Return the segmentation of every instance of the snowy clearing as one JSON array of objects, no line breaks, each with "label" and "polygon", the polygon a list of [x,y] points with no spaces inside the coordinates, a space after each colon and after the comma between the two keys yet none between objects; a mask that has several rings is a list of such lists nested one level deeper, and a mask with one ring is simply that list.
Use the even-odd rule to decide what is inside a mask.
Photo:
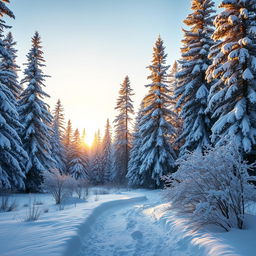
[{"label": "snowy clearing", "polygon": [[[251,256],[255,255],[253,238],[256,232],[256,216],[247,216],[247,222],[248,229],[240,230],[235,229],[227,233],[213,228],[191,233],[184,219],[178,219],[167,210],[169,204],[163,204],[160,199],[161,191],[136,190],[127,192],[112,192],[112,194],[98,195],[91,195],[86,201],[74,198],[64,205],[64,209],[60,210],[48,194],[25,195],[21,194],[14,196],[19,205],[16,211],[4,213],[0,213],[0,256],[7,256],[113,256],[135,256],[169,256],[208,255]],[[42,214],[37,222],[24,222],[28,210],[27,203],[35,197]],[[255,207],[250,207],[251,213],[255,212]]]}]

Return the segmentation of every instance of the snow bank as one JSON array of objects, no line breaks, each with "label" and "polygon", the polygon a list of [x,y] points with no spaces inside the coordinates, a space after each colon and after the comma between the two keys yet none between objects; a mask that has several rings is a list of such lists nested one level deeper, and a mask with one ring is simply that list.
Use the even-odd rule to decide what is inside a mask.
[{"label": "snow bank", "polygon": [[[144,192],[152,206],[144,210],[144,214],[154,219],[157,225],[162,225],[164,232],[168,233],[168,244],[172,246],[171,255],[176,256],[192,255],[203,256],[255,256],[255,243],[254,239],[256,232],[256,204],[251,204],[247,209],[247,214],[245,220],[245,229],[242,230],[233,228],[228,233],[219,228],[212,226],[196,231],[192,231],[191,227],[193,223],[191,223],[186,219],[178,216],[172,211],[170,211],[170,203],[161,203],[159,199],[161,196],[161,191],[156,191],[154,192]],[[155,201],[158,200],[158,203],[151,203]]]},{"label": "snow bank", "polygon": [[245,229],[242,230],[233,228],[228,232],[226,232],[221,229],[214,226],[210,226],[206,228],[195,231],[192,231],[191,224],[187,219],[180,217],[180,218],[172,212],[168,211],[168,204],[163,204],[158,206],[153,210],[154,214],[158,219],[166,224],[169,230],[170,237],[172,237],[172,242],[177,245],[176,247],[177,251],[173,250],[173,255],[180,255],[179,252],[183,246],[183,253],[187,252],[188,255],[227,256],[255,256],[255,243],[254,239],[256,232],[256,216],[250,215],[246,215],[245,222]]}]

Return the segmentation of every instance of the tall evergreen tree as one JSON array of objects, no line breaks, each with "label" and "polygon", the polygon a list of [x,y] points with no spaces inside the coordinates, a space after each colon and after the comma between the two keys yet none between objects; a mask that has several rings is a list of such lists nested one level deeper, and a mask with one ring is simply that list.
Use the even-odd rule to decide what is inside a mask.
[{"label": "tall evergreen tree", "polygon": [[178,83],[176,77],[177,72],[178,74],[178,65],[177,61],[175,61],[172,67],[168,76],[169,85],[169,89],[170,93],[169,94],[171,98],[170,103],[170,107],[169,105],[170,110],[176,114],[176,115],[175,119],[172,115],[172,119],[168,121],[174,126],[176,133],[172,135],[171,136],[171,144],[176,151],[178,152],[180,148],[181,148],[183,144],[183,140],[179,141],[178,142],[178,138],[181,136],[183,123],[182,119],[180,115],[181,109],[180,107],[176,107],[178,99],[178,97],[175,97],[175,90],[177,89],[177,85]]},{"label": "tall evergreen tree", "polygon": [[109,183],[112,179],[113,172],[112,167],[113,169],[113,164],[112,159],[113,161],[112,146],[111,131],[111,127],[109,121],[109,119],[107,119],[105,130],[105,132],[102,143],[102,163],[104,178],[104,183]]},{"label": "tall evergreen tree", "polygon": [[212,38],[217,42],[211,49],[210,56],[213,60],[213,64],[208,68],[208,81],[216,81],[210,90],[208,109],[212,114],[212,118],[216,120],[212,128],[212,141],[215,143],[222,143],[226,136],[234,137],[237,144],[244,152],[249,153],[255,150],[256,140],[256,44],[255,33],[256,21],[255,16],[256,8],[255,1],[223,0],[219,6],[225,9],[215,18],[215,30]]},{"label": "tall evergreen tree", "polygon": [[72,145],[70,153],[70,160],[68,164],[68,173],[73,177],[76,179],[84,178],[88,178],[88,159],[83,154],[81,146],[81,142],[80,135],[78,129],[76,129],[73,136]]},{"label": "tall evergreen tree", "polygon": [[71,120],[68,120],[66,129],[65,130],[62,137],[62,143],[64,147],[65,159],[67,160],[65,161],[66,165],[67,166],[71,159],[70,158],[71,145],[72,145],[73,132]]},{"label": "tall evergreen tree", "polygon": [[54,109],[53,112],[54,121],[55,119],[59,130],[60,137],[62,138],[64,135],[64,129],[65,131],[64,124],[64,119],[65,121],[64,113],[64,109],[62,104],[60,100],[61,99],[58,99]]},{"label": "tall evergreen tree", "polygon": [[210,143],[210,127],[211,125],[209,116],[205,112],[207,105],[207,98],[209,93],[210,85],[207,81],[205,75],[207,68],[211,63],[207,56],[210,48],[213,44],[211,37],[213,30],[213,21],[215,12],[213,8],[215,3],[211,0],[192,0],[192,11],[183,22],[190,27],[190,30],[184,30],[183,48],[181,48],[182,54],[182,58],[179,62],[182,69],[177,73],[178,85],[175,93],[179,100],[176,107],[182,107],[181,116],[183,119],[183,131],[180,137],[180,140],[185,139],[185,142],[181,149],[180,155],[182,155],[188,151],[194,151],[194,150],[202,152]]},{"label": "tall evergreen tree", "polygon": [[66,149],[68,149],[71,145],[73,133],[72,125],[71,120],[68,120],[66,129],[65,130],[63,136],[63,143]]},{"label": "tall evergreen tree", "polygon": [[19,108],[20,118],[25,130],[21,131],[21,136],[24,146],[24,148],[28,154],[29,160],[26,170],[27,175],[26,178],[26,191],[39,191],[43,180],[43,173],[52,167],[53,161],[51,154],[50,138],[52,133],[50,126],[51,125],[52,117],[49,111],[49,106],[42,100],[46,97],[50,97],[43,90],[46,74],[45,76],[41,68],[45,67],[40,37],[37,31],[32,38],[32,47],[27,56],[28,61],[25,65],[27,66],[24,72],[24,77],[21,83],[26,86],[25,90],[22,92],[19,103]]},{"label": "tall evergreen tree", "polygon": [[20,85],[18,81],[18,77],[17,72],[19,70],[19,66],[16,64],[16,60],[17,56],[16,55],[17,51],[15,47],[16,45],[16,41],[15,43],[11,32],[10,31],[4,39],[4,43],[5,49],[8,54],[8,55],[3,56],[1,63],[0,69],[2,72],[0,78],[1,81],[8,86],[15,98],[14,104],[17,105],[17,102],[22,91],[22,87]]},{"label": "tall evergreen tree", "polygon": [[114,163],[115,181],[120,184],[126,184],[126,176],[128,169],[129,153],[131,146],[131,136],[130,129],[129,125],[131,121],[131,115],[134,114],[133,102],[131,98],[134,94],[130,84],[130,80],[128,76],[126,76],[123,82],[119,91],[119,96],[117,100],[117,104],[115,109],[119,112],[114,121],[115,125],[115,129],[114,152]]},{"label": "tall evergreen tree", "polygon": [[[15,102],[16,102],[15,96],[13,93],[12,88],[9,88],[9,82],[13,77],[11,72],[9,73],[6,68],[7,63],[13,63],[13,57],[6,48],[6,44],[3,40],[3,32],[6,27],[5,22],[0,18],[0,57],[1,61],[0,70],[0,189],[20,188],[24,188],[24,180],[25,176],[23,168],[27,161],[27,155],[23,148],[19,135],[17,133],[17,129],[21,127]],[[1,0],[0,3],[0,16],[1,18],[6,15],[14,19],[14,14],[8,8],[5,3],[10,2]]]},{"label": "tall evergreen tree", "polygon": [[177,88],[177,83],[176,75],[178,72],[178,64],[175,60],[170,70],[170,72],[168,76],[169,85],[170,97],[171,95],[170,109],[174,112],[178,112],[176,106],[175,91]]},{"label": "tall evergreen tree", "polygon": [[140,184],[147,187],[155,188],[161,186],[161,176],[166,174],[171,171],[175,164],[176,155],[170,144],[170,137],[175,133],[175,129],[167,120],[175,118],[175,114],[169,108],[171,98],[170,100],[167,78],[167,71],[169,67],[165,65],[167,56],[165,53],[162,39],[159,37],[157,40],[153,49],[153,57],[152,64],[148,67],[152,74],[147,78],[153,81],[147,85],[149,91],[143,100],[143,105],[142,116],[140,124],[140,134],[141,140],[140,156],[141,166],[139,170],[141,177]]},{"label": "tall evergreen tree", "polygon": [[52,127],[53,133],[51,139],[52,153],[52,157],[55,161],[55,168],[59,170],[61,174],[66,172],[65,151],[64,144],[63,146],[62,141],[64,126],[64,112],[63,114],[64,109],[59,99],[58,101],[53,112],[53,120]]},{"label": "tall evergreen tree", "polygon": [[140,106],[140,108],[137,114],[135,123],[134,128],[134,132],[132,138],[132,147],[130,153],[128,165],[128,172],[126,177],[127,177],[129,186],[138,186],[143,185],[143,180],[139,171],[140,170],[141,162],[140,149],[142,146],[142,139],[140,133],[140,123],[142,119],[142,117],[143,101]]},{"label": "tall evergreen tree", "polygon": [[90,179],[93,185],[102,185],[104,182],[104,175],[102,161],[102,143],[99,129],[98,132],[95,133],[94,139],[92,147],[91,157],[90,166]]}]

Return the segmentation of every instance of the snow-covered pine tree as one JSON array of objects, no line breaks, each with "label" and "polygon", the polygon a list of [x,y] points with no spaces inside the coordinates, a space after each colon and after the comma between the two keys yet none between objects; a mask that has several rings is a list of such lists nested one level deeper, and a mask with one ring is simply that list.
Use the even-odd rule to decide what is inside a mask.
[{"label": "snow-covered pine tree", "polygon": [[102,161],[102,143],[99,129],[98,132],[95,133],[94,139],[92,147],[90,163],[90,180],[92,184],[97,185],[102,185],[104,182],[104,175]]},{"label": "snow-covered pine tree", "polygon": [[140,135],[140,124],[142,117],[143,101],[140,106],[140,108],[136,116],[136,119],[134,127],[134,132],[132,138],[132,147],[130,153],[128,165],[128,172],[126,176],[128,180],[128,185],[134,187],[141,185],[142,180],[141,177],[140,172],[139,172],[141,164],[140,153],[140,149],[142,145],[142,139]]},{"label": "snow-covered pine tree", "polygon": [[[169,83],[170,81],[170,89],[169,89],[172,97],[173,95],[174,97],[174,92],[177,86],[177,83],[176,74],[178,71],[178,64],[176,60],[175,60],[173,64],[170,69],[168,77]],[[175,110],[175,105],[174,108]]]},{"label": "snow-covered pine tree", "polygon": [[178,65],[177,61],[174,61],[174,63],[172,67],[168,76],[170,96],[171,98],[169,109],[172,111],[176,114],[176,118],[171,117],[173,118],[171,120],[167,120],[174,126],[176,133],[171,136],[171,144],[177,153],[183,144],[182,140],[178,142],[177,141],[177,140],[180,136],[182,132],[182,128],[183,124],[182,118],[180,116],[181,109],[180,107],[176,107],[178,99],[178,97],[175,97],[175,91],[177,87],[177,82],[176,75],[178,71]]},{"label": "snow-covered pine tree", "polygon": [[111,182],[113,174],[113,169],[112,171],[113,165],[113,161],[112,146],[111,131],[111,127],[109,121],[109,119],[108,118],[106,124],[105,128],[105,132],[102,143],[102,163],[104,178],[104,183],[107,184]]},{"label": "snow-covered pine tree", "polygon": [[[16,107],[16,100],[11,88],[9,88],[9,79],[12,78],[12,73],[9,74],[5,67],[6,67],[7,63],[12,63],[14,57],[9,53],[5,47],[5,43],[3,40],[3,30],[7,27],[2,19],[0,19],[0,57],[1,61],[0,74],[0,190],[14,188],[24,189],[24,180],[25,176],[23,168],[27,161],[27,155],[22,146],[20,138],[16,130],[22,127],[20,124],[18,113]],[[14,14],[8,8],[5,3],[10,2],[1,0],[0,3],[0,17],[6,15],[14,19]]]},{"label": "snow-covered pine tree", "polygon": [[237,144],[244,152],[249,153],[255,150],[256,140],[256,59],[256,21],[255,16],[256,8],[255,1],[245,0],[241,1],[235,0],[231,1],[223,0],[219,6],[224,9],[215,19],[214,24],[216,28],[213,34],[213,39],[217,42],[212,48],[209,56],[214,60],[207,72],[209,81],[216,80],[210,91],[208,109],[212,113],[212,118],[216,120],[212,128],[212,141],[215,143],[221,143],[225,140],[226,136],[234,137]]},{"label": "snow-covered pine tree", "polygon": [[190,30],[184,30],[184,39],[182,40],[183,46],[181,49],[182,57],[180,61],[180,70],[176,75],[178,82],[175,94],[179,99],[176,107],[182,107],[181,115],[183,122],[183,132],[179,138],[180,140],[184,139],[185,142],[180,151],[180,155],[184,155],[188,151],[193,151],[195,150],[201,152],[210,144],[210,129],[211,124],[210,119],[205,112],[207,106],[207,102],[210,86],[209,82],[207,82],[205,74],[207,69],[211,62],[208,58],[209,49],[213,44],[211,37],[213,30],[213,21],[215,12],[214,8],[214,2],[211,0],[193,0],[191,9],[194,11],[184,20],[185,24],[190,27]]},{"label": "snow-covered pine tree", "polygon": [[51,139],[51,144],[52,148],[51,153],[52,151],[52,157],[55,161],[55,168],[62,174],[66,173],[65,151],[65,149],[63,143],[62,145],[62,141],[64,126],[64,112],[63,114],[64,109],[59,99],[58,101],[53,112],[53,120],[52,127],[53,133]]},{"label": "snow-covered pine tree", "polygon": [[72,125],[71,120],[68,120],[66,129],[65,130],[63,134],[63,142],[64,146],[68,149],[71,145],[73,133]]},{"label": "snow-covered pine tree", "polygon": [[119,96],[117,100],[117,104],[115,108],[118,112],[115,121],[114,119],[115,127],[114,150],[114,168],[115,182],[119,184],[126,184],[126,175],[128,171],[129,152],[131,147],[131,135],[129,126],[131,121],[131,115],[134,114],[133,102],[131,98],[134,94],[130,84],[130,80],[128,76],[126,76],[123,82],[119,91]]},{"label": "snow-covered pine tree", "polygon": [[65,130],[62,137],[62,143],[64,147],[65,155],[65,162],[66,166],[67,166],[71,159],[70,158],[71,145],[72,145],[73,132],[71,120],[68,120],[66,129]]},{"label": "snow-covered pine tree", "polygon": [[1,59],[0,69],[2,72],[0,78],[1,81],[8,86],[15,98],[14,104],[17,105],[17,102],[22,91],[22,87],[20,85],[18,81],[18,77],[17,72],[19,70],[19,66],[16,64],[16,60],[17,56],[16,57],[17,50],[15,49],[16,43],[14,40],[11,32],[9,32],[4,39],[4,45],[8,55],[3,56],[2,61]]},{"label": "snow-covered pine tree", "polygon": [[176,75],[178,72],[178,64],[176,60],[175,60],[170,70],[170,72],[168,76],[168,80],[170,85],[169,84],[169,89],[172,102],[171,100],[170,104],[170,108],[172,111],[177,113],[178,111],[177,107],[176,109],[176,104],[175,91],[177,87],[177,80]]},{"label": "snow-covered pine tree", "polygon": [[29,160],[26,169],[26,191],[40,191],[40,186],[43,182],[43,173],[49,170],[53,165],[54,161],[51,156],[51,148],[50,141],[52,130],[50,127],[52,121],[52,117],[49,111],[49,106],[44,102],[44,98],[50,96],[43,91],[46,74],[45,76],[41,68],[45,67],[40,35],[36,31],[32,39],[32,47],[27,56],[28,61],[25,65],[27,66],[24,72],[24,77],[21,82],[22,84],[26,86],[20,97],[19,104],[19,110],[21,122],[23,124],[24,128],[21,133],[21,137],[23,142],[24,148],[28,154]]},{"label": "snow-covered pine tree", "polygon": [[84,178],[82,179],[88,178],[88,158],[86,158],[83,154],[81,146],[81,142],[80,135],[78,129],[76,129],[73,136],[72,144],[70,152],[70,160],[68,164],[68,172],[72,177],[76,179],[79,179]]},{"label": "snow-covered pine tree", "polygon": [[161,176],[165,175],[171,171],[175,165],[176,154],[170,144],[170,138],[175,132],[174,127],[167,121],[175,117],[175,113],[170,110],[169,107],[170,103],[169,88],[167,81],[167,71],[169,67],[165,65],[167,56],[164,50],[163,41],[159,36],[153,49],[153,57],[152,64],[148,67],[152,74],[147,78],[153,81],[151,84],[146,85],[150,90],[143,100],[143,105],[142,116],[140,124],[140,138],[141,136],[140,158],[141,166],[139,172],[141,177],[140,184],[145,187],[156,188],[162,185]]},{"label": "snow-covered pine tree", "polygon": [[58,99],[56,105],[55,104],[55,109],[53,110],[53,114],[54,120],[56,120],[60,135],[61,139],[63,138],[64,134],[64,129],[65,131],[64,124],[64,119],[65,121],[64,113],[64,109],[62,104],[60,100],[61,99]]}]

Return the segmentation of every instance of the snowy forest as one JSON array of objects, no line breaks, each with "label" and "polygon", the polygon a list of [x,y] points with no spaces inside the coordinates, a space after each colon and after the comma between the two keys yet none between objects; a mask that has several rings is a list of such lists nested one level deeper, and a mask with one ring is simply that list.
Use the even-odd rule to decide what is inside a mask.
[{"label": "snowy forest", "polygon": [[[155,204],[170,204],[165,214],[176,212],[175,219],[182,216],[189,220],[191,230],[195,231],[210,226],[232,233],[233,229],[248,229],[247,218],[249,209],[256,208],[256,175],[256,4],[256,0],[222,0],[218,7],[213,0],[197,0],[187,1],[191,11],[184,21],[183,37],[180,48],[180,57],[174,63],[170,63],[163,38],[159,35],[152,47],[152,61],[147,65],[148,75],[147,93],[141,100],[139,109],[135,109],[133,100],[136,90],[127,74],[121,82],[114,108],[117,117],[112,121],[106,116],[105,131],[95,131],[94,141],[90,147],[85,143],[86,129],[80,130],[72,125],[72,120],[66,120],[65,108],[60,98],[54,107],[48,106],[47,82],[45,68],[47,64],[44,55],[43,39],[38,30],[32,35],[31,46],[26,55],[27,61],[21,68],[17,64],[17,53],[15,37],[4,17],[15,18],[15,14],[8,8],[9,0],[0,0],[0,173],[0,224],[2,212],[13,211],[14,203],[11,199],[11,195],[38,195],[50,193],[60,207],[65,198],[71,197],[75,193],[80,200],[88,192],[89,188],[114,189],[136,193],[146,193],[147,197],[153,196]],[[155,254],[146,251],[123,255],[186,255],[177,253],[169,254],[161,250]],[[191,255],[252,255],[254,254],[221,254],[216,251],[207,253],[194,250]],[[41,214],[33,204],[27,220],[37,220]],[[93,253],[95,248],[89,247],[87,253],[78,255],[120,255],[105,251],[100,254]],[[142,241],[141,231],[136,231],[131,234],[135,242]],[[0,255],[23,255],[21,250],[18,254],[8,251]],[[249,218],[252,223],[256,222],[255,216]],[[69,250],[65,255],[77,255]],[[99,190],[94,201],[98,202]],[[0,243],[4,242],[0,234]],[[24,255],[31,255],[24,251]]]}]

